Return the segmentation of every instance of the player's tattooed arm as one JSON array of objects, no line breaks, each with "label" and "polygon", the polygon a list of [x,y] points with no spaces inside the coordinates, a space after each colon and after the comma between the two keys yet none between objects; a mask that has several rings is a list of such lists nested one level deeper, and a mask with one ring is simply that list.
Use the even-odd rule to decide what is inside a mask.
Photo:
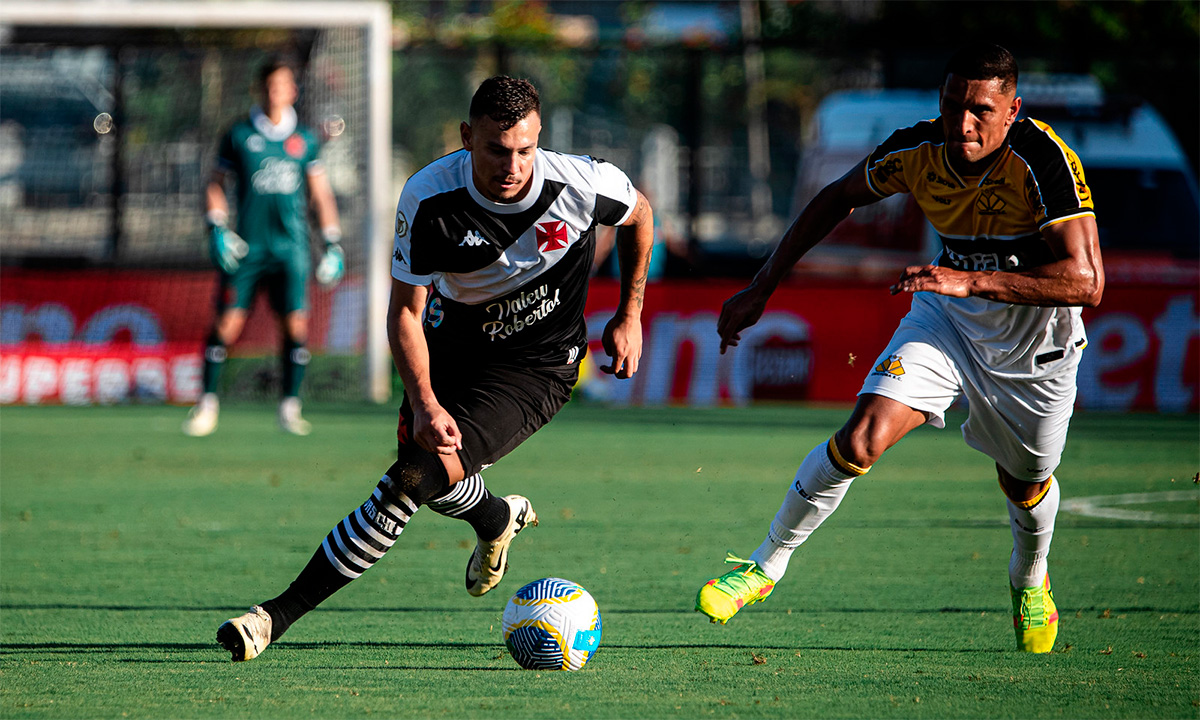
[{"label": "player's tattooed arm", "polygon": [[612,362],[601,366],[601,370],[621,378],[630,378],[637,371],[642,347],[641,315],[653,243],[653,213],[649,203],[642,193],[638,192],[635,206],[625,224],[618,228],[616,241],[620,271],[620,297],[618,311],[605,327],[602,338],[602,343]]},{"label": "player's tattooed arm", "polygon": [[1046,226],[1041,233],[1057,259],[1050,263],[1019,272],[979,271],[965,271],[939,266],[912,266],[905,269],[897,282],[891,289],[892,293],[925,291],[956,297],[975,296],[1006,303],[1047,307],[1062,306],[1097,307],[1103,294],[1104,274],[1095,219],[1090,215]]}]

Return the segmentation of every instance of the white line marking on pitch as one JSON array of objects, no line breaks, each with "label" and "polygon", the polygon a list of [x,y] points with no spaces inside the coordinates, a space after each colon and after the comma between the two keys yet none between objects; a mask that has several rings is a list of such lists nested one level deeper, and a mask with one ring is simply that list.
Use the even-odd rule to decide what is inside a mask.
[{"label": "white line marking on pitch", "polygon": [[1122,509],[1114,506],[1172,502],[1200,502],[1200,491],[1179,490],[1148,493],[1136,493],[1116,495],[1107,495],[1068,499],[1062,502],[1061,509],[1075,514],[1108,519],[1181,525],[1191,525],[1200,524],[1200,514],[1180,513],[1168,513]]}]

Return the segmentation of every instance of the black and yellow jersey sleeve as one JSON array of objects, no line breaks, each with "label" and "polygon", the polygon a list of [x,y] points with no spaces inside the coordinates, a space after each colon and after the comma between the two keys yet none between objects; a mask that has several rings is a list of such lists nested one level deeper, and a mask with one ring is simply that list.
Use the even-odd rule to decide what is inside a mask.
[{"label": "black and yellow jersey sleeve", "polygon": [[883,143],[878,146],[867,159],[866,168],[867,183],[872,192],[884,197],[899,193],[912,192],[912,173],[929,164],[940,154],[945,139],[939,121],[923,121],[912,127],[897,130]]},{"label": "black and yellow jersey sleeve", "polygon": [[1076,217],[1093,214],[1092,198],[1080,159],[1047,124],[1032,118],[1014,124],[1009,135],[1009,143],[1012,151],[1025,166],[1025,186],[1031,211],[1035,212],[1039,228]]}]

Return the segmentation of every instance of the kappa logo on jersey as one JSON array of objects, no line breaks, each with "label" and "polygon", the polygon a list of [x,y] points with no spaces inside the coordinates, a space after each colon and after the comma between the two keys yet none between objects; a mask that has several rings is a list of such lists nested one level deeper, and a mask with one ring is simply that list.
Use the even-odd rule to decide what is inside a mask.
[{"label": "kappa logo on jersey", "polygon": [[487,240],[474,230],[472,230],[467,232],[467,234],[459,244],[459,247],[467,246],[472,247],[480,246],[486,244]]},{"label": "kappa logo on jersey", "polygon": [[289,155],[295,158],[301,158],[304,154],[307,148],[307,144],[299,134],[293,134],[284,141],[283,147],[285,151]]},{"label": "kappa logo on jersey", "polygon": [[568,233],[565,221],[551,221],[538,224],[535,228],[539,251],[543,253],[566,248],[569,242]]},{"label": "kappa logo on jersey", "polygon": [[1004,199],[997,194],[993,188],[989,188],[981,192],[975,204],[979,215],[994,215],[1005,214],[1005,210],[1007,203]]},{"label": "kappa logo on jersey", "polygon": [[246,139],[246,148],[251,152],[257,153],[265,151],[265,140],[261,135],[253,134]]},{"label": "kappa logo on jersey", "polygon": [[897,377],[905,374],[905,370],[902,364],[902,357],[898,355],[891,355],[874,368],[874,373],[892,375],[890,376]]}]

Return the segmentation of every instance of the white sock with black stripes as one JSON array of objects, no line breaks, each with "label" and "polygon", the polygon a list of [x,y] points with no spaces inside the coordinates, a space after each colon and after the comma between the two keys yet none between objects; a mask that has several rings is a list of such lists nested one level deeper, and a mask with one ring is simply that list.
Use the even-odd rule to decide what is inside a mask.
[{"label": "white sock with black stripes", "polygon": [[765,540],[749,559],[757,563],[762,572],[777,582],[785,575],[791,555],[838,506],[848,490],[853,479],[867,471],[841,460],[832,439],[827,443],[819,445],[810,452],[800,466],[779,510],[772,522]]}]

